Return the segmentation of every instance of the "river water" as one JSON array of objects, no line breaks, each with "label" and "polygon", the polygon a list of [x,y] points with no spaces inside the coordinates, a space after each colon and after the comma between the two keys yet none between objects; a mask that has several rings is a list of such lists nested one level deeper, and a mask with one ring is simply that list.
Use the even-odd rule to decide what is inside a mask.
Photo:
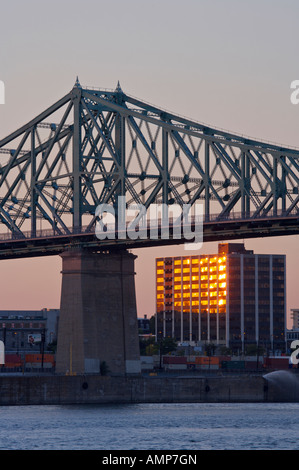
[{"label": "river water", "polygon": [[299,436],[299,403],[279,403],[271,404],[259,403],[257,404],[151,404],[105,405],[55,406],[32,406],[0,407],[0,450],[165,450],[254,450],[293,450],[298,448]]}]

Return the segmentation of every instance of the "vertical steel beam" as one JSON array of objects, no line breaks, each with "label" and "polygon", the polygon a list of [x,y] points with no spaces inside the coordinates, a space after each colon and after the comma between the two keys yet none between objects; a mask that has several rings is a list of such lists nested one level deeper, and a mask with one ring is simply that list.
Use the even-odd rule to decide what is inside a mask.
[{"label": "vertical steel beam", "polygon": [[168,216],[166,209],[168,206],[168,181],[169,177],[168,162],[169,158],[168,151],[168,133],[163,126],[162,131],[162,176],[161,174],[162,180],[162,219],[163,221],[167,220]]},{"label": "vertical steel beam", "polygon": [[73,136],[73,228],[81,228],[82,222],[81,190],[81,162],[82,158],[81,147],[81,89],[75,87],[73,90],[74,121]]},{"label": "vertical steel beam", "polygon": [[[282,203],[281,201],[282,206],[281,208],[283,213],[285,213],[286,209],[286,195],[287,191],[286,184],[286,179],[287,171],[284,165],[281,165],[282,176],[281,177],[281,193]],[[281,156],[280,158],[282,162],[284,162],[285,165],[286,159],[286,157],[285,156]]]},{"label": "vertical steel beam", "polygon": [[246,156],[245,152],[242,152],[241,155],[241,178],[240,182],[241,194],[241,209],[242,217],[244,218],[246,214],[246,194],[245,189],[246,185],[245,176],[245,162]]},{"label": "vertical steel beam", "polygon": [[245,162],[246,166],[246,190],[246,202],[245,206],[246,214],[247,217],[250,217],[250,193],[251,187],[250,168],[250,161],[249,157],[246,152],[246,154],[245,158],[246,158]]},{"label": "vertical steel beam", "polygon": [[277,204],[279,193],[279,189],[277,175],[277,159],[276,155],[273,155],[273,184],[272,188],[273,196],[273,215],[277,216]]},{"label": "vertical steel beam", "polygon": [[162,164],[163,172],[162,177],[163,181],[162,198],[162,203],[167,205],[168,201],[168,180],[169,176],[168,165],[168,133],[163,127],[162,134]]},{"label": "vertical steel beam", "polygon": [[125,139],[126,125],[125,117],[117,113],[115,117],[115,146],[116,154],[119,166],[119,173],[120,181],[118,191],[118,196],[125,196],[126,190],[125,184],[126,176],[126,143]]},{"label": "vertical steel beam", "polygon": [[31,130],[31,181],[30,185],[31,185],[30,189],[31,195],[31,236],[34,237],[36,236],[36,226],[37,228],[36,219],[36,205],[37,201],[36,186],[35,188],[36,182],[36,165],[35,142],[35,126],[33,126]]},{"label": "vertical steel beam", "polygon": [[[125,137],[126,129],[126,123],[125,116],[122,116],[119,112],[115,116],[115,148],[118,165],[119,182],[116,189],[115,194],[115,211],[117,222],[117,228],[119,232],[119,237],[121,232],[125,232],[126,228],[125,211],[125,200],[124,198],[126,194],[126,141]],[[119,200],[118,196],[122,196],[123,198]]]},{"label": "vertical steel beam", "polygon": [[121,176],[120,174],[121,180],[121,195],[125,197],[126,191],[126,141],[125,137],[126,133],[126,120],[124,116],[121,116],[120,119],[120,162]]},{"label": "vertical steel beam", "polygon": [[242,152],[241,157],[241,180],[240,184],[241,190],[241,210],[243,218],[248,217],[250,214],[250,161],[246,152]]},{"label": "vertical steel beam", "polygon": [[209,221],[210,215],[210,199],[209,194],[210,174],[210,149],[209,144],[205,139],[205,173],[204,177],[205,189],[205,221]]}]

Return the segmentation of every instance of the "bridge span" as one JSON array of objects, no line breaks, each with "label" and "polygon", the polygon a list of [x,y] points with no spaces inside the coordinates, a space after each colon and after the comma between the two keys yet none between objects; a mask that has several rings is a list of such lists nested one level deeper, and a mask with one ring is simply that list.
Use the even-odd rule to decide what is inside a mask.
[{"label": "bridge span", "polygon": [[[202,205],[202,242],[299,234],[299,150],[219,130],[160,108],[126,94],[119,84],[112,90],[82,87],[78,79],[72,90],[29,122],[0,141],[0,260],[8,259],[60,255],[63,261],[60,324],[57,355],[58,373],[76,373],[99,372],[101,362],[107,362],[112,374],[138,373],[138,359],[139,355],[134,281],[134,257],[128,253],[129,249],[186,243],[186,237],[174,237],[174,227],[170,226],[169,237],[163,237],[160,224],[157,237],[137,237],[128,229],[127,237],[99,239],[96,235],[97,207],[107,205],[117,210],[119,197],[125,198],[126,206],[141,205],[147,210],[154,204],[194,208],[197,203]],[[195,231],[196,223],[191,220],[191,226]]]},{"label": "bridge span", "polygon": [[[169,226],[169,237],[163,237],[161,230],[161,224],[157,224],[158,234],[156,238],[150,238],[150,227],[147,228],[145,237],[138,236],[138,231],[127,229],[125,238],[118,238],[117,232],[114,239],[108,238],[99,240],[94,227],[82,227],[78,229],[69,228],[67,233],[56,233],[51,229],[37,230],[33,237],[31,231],[23,232],[21,236],[10,233],[0,234],[0,259],[15,259],[58,255],[70,248],[81,248],[92,252],[111,251],[115,252],[121,250],[153,247],[157,246],[191,244],[191,240],[185,238],[182,230],[180,238],[175,236],[173,227]],[[220,220],[217,216],[211,217],[209,221],[202,222],[201,226],[197,229],[202,231],[202,243],[207,242],[280,236],[295,235],[299,233],[299,218],[297,214],[292,214],[287,216],[279,215],[243,219],[239,214]],[[195,233],[194,222],[190,223],[192,233]],[[198,249],[194,241],[194,250]]]}]

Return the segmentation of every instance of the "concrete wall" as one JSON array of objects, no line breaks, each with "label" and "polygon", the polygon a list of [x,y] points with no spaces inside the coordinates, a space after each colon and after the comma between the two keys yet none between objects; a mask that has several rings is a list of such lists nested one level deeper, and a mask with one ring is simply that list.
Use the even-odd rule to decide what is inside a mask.
[{"label": "concrete wall", "polygon": [[145,377],[103,377],[96,375],[80,376],[0,376],[0,405],[66,404],[86,404],[167,402],[171,403],[190,402],[261,402],[274,400],[267,382],[263,377],[231,377],[187,378]]}]

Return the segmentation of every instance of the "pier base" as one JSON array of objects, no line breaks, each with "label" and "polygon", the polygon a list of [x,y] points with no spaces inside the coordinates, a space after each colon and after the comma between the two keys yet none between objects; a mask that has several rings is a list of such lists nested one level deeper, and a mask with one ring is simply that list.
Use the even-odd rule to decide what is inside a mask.
[{"label": "pier base", "polygon": [[114,253],[92,253],[82,250],[70,250],[62,253],[62,280],[61,303],[58,331],[58,339],[56,361],[56,373],[72,375],[90,373],[100,373],[104,363],[109,375],[117,375],[140,374],[140,359],[134,273],[134,261],[136,257],[126,251]]}]

